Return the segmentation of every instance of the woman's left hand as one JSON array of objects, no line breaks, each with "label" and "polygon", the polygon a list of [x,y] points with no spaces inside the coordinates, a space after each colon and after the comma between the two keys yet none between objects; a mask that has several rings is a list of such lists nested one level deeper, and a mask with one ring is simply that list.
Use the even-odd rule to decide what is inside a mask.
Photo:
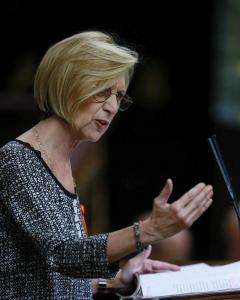
[{"label": "woman's left hand", "polygon": [[140,253],[134,257],[129,260],[124,266],[117,274],[115,278],[116,282],[117,280],[119,284],[126,287],[130,285],[131,285],[132,281],[133,281],[136,274],[153,273],[171,271],[179,271],[180,267],[176,265],[168,263],[155,260],[148,259],[148,258],[151,253],[152,248],[150,244],[147,249],[144,250]]}]

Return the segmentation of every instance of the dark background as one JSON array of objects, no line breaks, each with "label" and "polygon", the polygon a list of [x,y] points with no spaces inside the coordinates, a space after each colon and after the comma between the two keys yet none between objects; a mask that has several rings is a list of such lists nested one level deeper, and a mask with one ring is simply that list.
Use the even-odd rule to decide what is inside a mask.
[{"label": "dark background", "polygon": [[[0,79],[1,99],[0,106],[1,144],[22,132],[37,121],[30,95],[32,82],[23,80],[31,77],[32,71],[23,67],[27,57],[34,67],[50,45],[70,35],[86,29],[98,29],[117,33],[125,43],[133,47],[140,53],[141,61],[136,70],[136,74],[129,89],[129,93],[135,101],[134,106],[123,114],[119,114],[106,139],[108,145],[110,202],[110,231],[130,224],[136,215],[151,208],[152,200],[159,192],[167,178],[172,178],[174,183],[174,191],[171,202],[200,181],[212,183],[213,160],[207,144],[207,137],[216,130],[209,116],[209,106],[211,102],[213,74],[215,53],[214,40],[216,16],[221,1],[207,1],[152,1],[138,3],[129,7],[130,3],[118,2],[105,3],[95,2],[68,1],[61,4],[57,2],[23,1],[10,1],[6,4],[0,4],[2,18],[0,22],[1,45]],[[211,224],[219,221],[212,208],[192,226],[195,236],[195,259],[212,259],[217,257],[211,246],[215,243]],[[144,84],[149,85],[151,76],[159,73],[159,85],[164,79],[166,93],[161,102],[149,105],[147,95],[141,92]],[[160,66],[153,75],[154,66]],[[12,81],[13,75],[20,81]],[[22,96],[20,101],[19,92]],[[140,76],[144,73],[145,77]]]}]

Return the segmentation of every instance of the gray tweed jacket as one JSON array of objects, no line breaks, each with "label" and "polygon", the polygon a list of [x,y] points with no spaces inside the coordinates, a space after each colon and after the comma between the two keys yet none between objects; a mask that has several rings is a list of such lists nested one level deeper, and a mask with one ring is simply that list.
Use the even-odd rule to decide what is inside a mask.
[{"label": "gray tweed jacket", "polygon": [[90,278],[107,277],[114,277],[114,272],[109,265],[106,249],[108,234],[104,234],[88,237],[85,233],[79,209],[80,204],[78,196],[67,191],[55,177],[41,157],[41,153],[32,148],[31,145],[14,139],[0,149],[0,299],[9,299],[13,300],[22,299],[93,299],[90,284]]}]

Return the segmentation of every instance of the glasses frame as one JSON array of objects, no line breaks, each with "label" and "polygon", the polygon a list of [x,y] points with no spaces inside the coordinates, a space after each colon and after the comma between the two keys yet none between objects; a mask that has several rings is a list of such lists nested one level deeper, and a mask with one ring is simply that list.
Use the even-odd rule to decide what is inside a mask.
[{"label": "glasses frame", "polygon": [[117,96],[116,97],[117,102],[119,106],[118,112],[119,111],[126,111],[133,103],[133,101],[131,97],[125,93],[120,91],[118,92],[113,92],[111,88],[108,88],[96,94],[97,97],[104,98],[104,100],[99,102],[105,102],[113,95]]}]

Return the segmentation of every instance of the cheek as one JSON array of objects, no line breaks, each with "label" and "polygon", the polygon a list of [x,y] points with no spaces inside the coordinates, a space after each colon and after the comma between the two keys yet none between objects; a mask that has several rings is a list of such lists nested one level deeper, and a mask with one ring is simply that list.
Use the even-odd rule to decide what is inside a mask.
[{"label": "cheek", "polygon": [[86,127],[90,125],[92,120],[85,117],[83,117],[85,118],[80,117],[76,118],[74,122],[76,130],[77,129],[81,129]]},{"label": "cheek", "polygon": [[81,128],[88,125],[89,124],[94,120],[94,117],[96,113],[95,111],[85,110],[87,111],[81,110],[74,114],[74,116],[72,118],[73,122],[77,128]]},{"label": "cheek", "polygon": [[99,112],[102,108],[102,104],[100,103],[95,103],[88,101],[90,102],[86,101],[86,102],[81,104],[79,107],[78,111],[74,113],[73,117],[72,118],[74,124],[75,122],[75,127],[78,128],[82,128],[88,125],[95,119]]}]

